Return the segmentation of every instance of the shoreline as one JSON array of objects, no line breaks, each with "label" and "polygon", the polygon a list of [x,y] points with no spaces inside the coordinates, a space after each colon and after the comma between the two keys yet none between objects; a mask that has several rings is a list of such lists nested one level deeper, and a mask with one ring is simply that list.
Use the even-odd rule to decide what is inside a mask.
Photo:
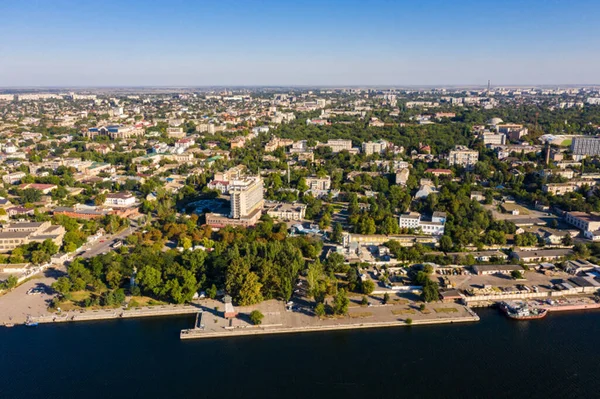
[{"label": "shoreline", "polygon": [[[67,312],[63,315],[54,314],[31,317],[30,320],[39,324],[62,323],[111,320],[139,318],[152,317],[161,317],[181,315],[190,315],[195,314],[202,310],[196,306],[190,305],[176,306],[178,305],[161,305],[161,306],[136,309],[129,310],[121,309]],[[14,323],[17,324],[24,324],[22,323]]]},{"label": "shoreline", "polygon": [[374,328],[401,327],[406,327],[422,325],[447,324],[476,322],[481,319],[475,314],[474,316],[424,320],[419,320],[408,323],[405,321],[375,322],[371,323],[357,323],[333,325],[319,325],[303,327],[283,327],[279,328],[259,327],[254,327],[234,330],[218,331],[212,331],[208,332],[201,329],[186,329],[181,331],[180,336],[180,340],[201,339],[208,339],[225,338],[245,336],[287,334],[306,333],[328,331],[351,330]]}]

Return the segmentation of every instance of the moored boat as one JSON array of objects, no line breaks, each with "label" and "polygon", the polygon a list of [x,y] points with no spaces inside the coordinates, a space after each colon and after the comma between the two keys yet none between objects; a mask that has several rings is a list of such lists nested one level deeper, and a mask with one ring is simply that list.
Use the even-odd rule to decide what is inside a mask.
[{"label": "moored boat", "polygon": [[547,309],[537,308],[533,308],[529,307],[526,303],[516,303],[500,302],[500,308],[506,316],[512,319],[519,320],[531,320],[544,318],[547,315],[548,311]]}]

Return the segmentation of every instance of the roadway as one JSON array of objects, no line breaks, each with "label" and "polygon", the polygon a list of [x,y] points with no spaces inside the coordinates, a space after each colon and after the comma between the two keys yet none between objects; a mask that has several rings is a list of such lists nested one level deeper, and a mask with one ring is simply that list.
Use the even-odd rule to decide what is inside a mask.
[{"label": "roadway", "polygon": [[128,228],[116,234],[112,235],[106,235],[99,238],[96,242],[84,245],[81,250],[77,253],[76,257],[90,258],[109,251],[113,250],[112,245],[119,240],[124,240],[128,236],[132,234],[140,227],[136,222],[132,221]]}]

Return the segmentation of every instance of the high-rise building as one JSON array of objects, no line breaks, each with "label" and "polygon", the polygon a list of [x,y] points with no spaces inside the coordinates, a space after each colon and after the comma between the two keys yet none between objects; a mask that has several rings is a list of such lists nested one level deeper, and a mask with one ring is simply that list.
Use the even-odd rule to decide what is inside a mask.
[{"label": "high-rise building", "polygon": [[261,211],[264,203],[263,196],[263,179],[259,176],[249,176],[239,180],[234,180],[229,188],[231,208],[230,217],[235,219],[239,219],[251,216],[255,213]]}]

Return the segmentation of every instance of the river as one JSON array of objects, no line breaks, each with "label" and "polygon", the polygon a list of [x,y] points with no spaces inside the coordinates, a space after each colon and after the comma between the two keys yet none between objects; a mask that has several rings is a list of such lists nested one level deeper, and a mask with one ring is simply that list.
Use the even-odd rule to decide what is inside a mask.
[{"label": "river", "polygon": [[181,317],[44,325],[34,328],[19,326],[0,329],[0,398],[310,398],[591,398],[600,396],[600,311],[550,315],[544,320],[522,322],[505,319],[492,309],[477,310],[481,317],[480,323],[432,326],[419,326],[274,336],[243,337],[218,340],[179,341],[179,330],[193,325],[194,317]]}]

